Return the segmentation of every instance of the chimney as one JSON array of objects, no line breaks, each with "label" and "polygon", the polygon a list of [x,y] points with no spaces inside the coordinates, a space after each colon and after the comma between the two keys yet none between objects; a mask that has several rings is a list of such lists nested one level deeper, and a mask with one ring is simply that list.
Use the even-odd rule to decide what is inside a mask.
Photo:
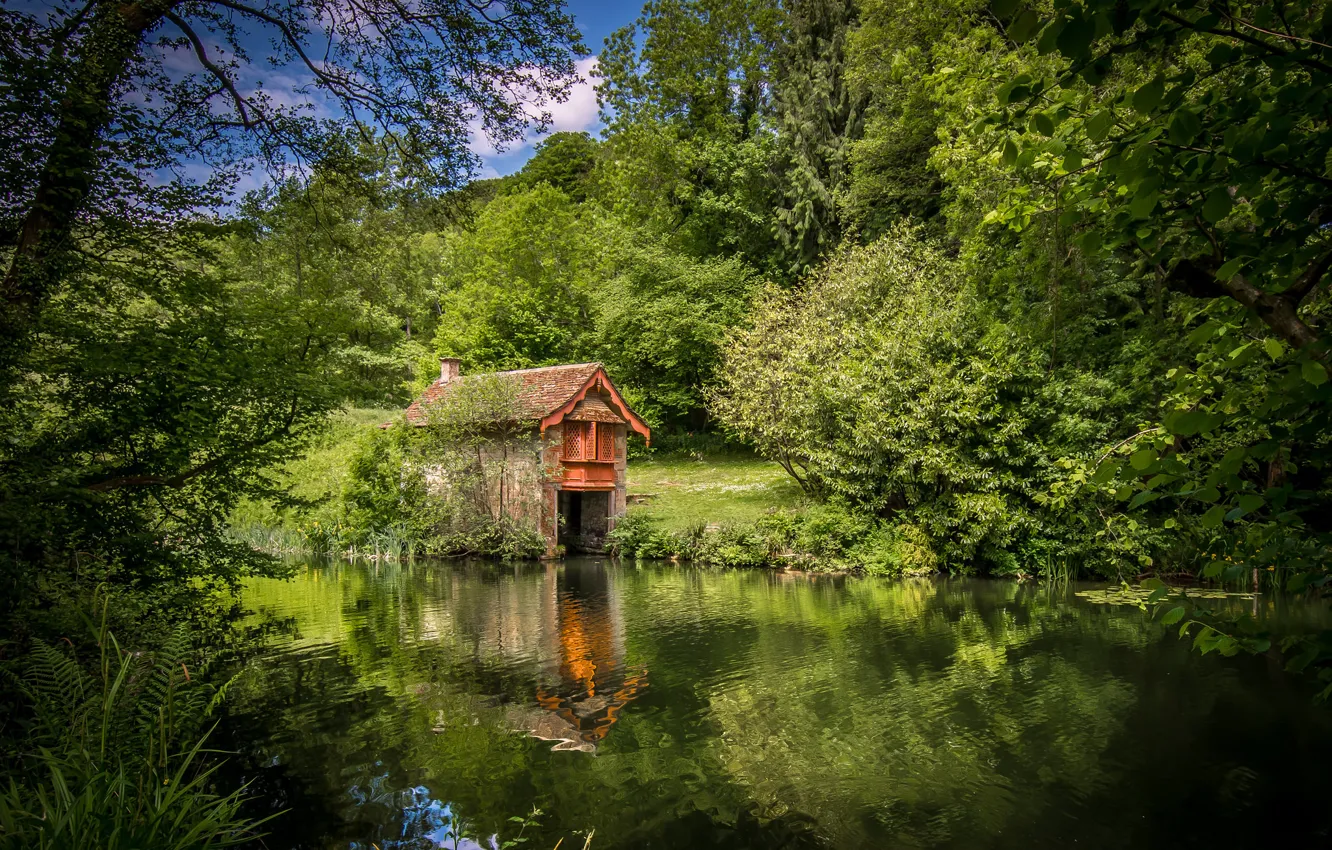
[{"label": "chimney", "polygon": [[461,361],[456,358],[440,358],[440,383],[447,383],[459,378]]}]

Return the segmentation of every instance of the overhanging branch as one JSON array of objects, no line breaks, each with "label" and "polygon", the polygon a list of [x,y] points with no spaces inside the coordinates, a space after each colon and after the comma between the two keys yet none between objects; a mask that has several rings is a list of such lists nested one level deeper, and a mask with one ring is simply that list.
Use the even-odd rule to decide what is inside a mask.
[{"label": "overhanging branch", "polygon": [[[1215,276],[1220,266],[1209,259],[1186,259],[1177,263],[1166,276],[1167,286],[1175,291],[1195,297],[1207,298],[1230,297],[1251,311],[1282,339],[1297,350],[1306,349],[1316,358],[1327,363],[1328,353],[1317,333],[1298,316],[1299,298],[1292,293],[1293,287],[1282,293],[1269,293],[1255,286],[1239,273],[1223,281]],[[1326,271],[1331,258],[1325,257],[1319,261],[1297,282],[1296,286]],[[1307,284],[1311,289],[1315,282]]]},{"label": "overhanging branch", "polygon": [[236,88],[233,80],[222,67],[211,61],[201,39],[185,21],[169,10],[163,16],[184,33],[191,44],[196,57],[200,63],[210,74],[216,78],[224,90],[230,94],[240,119],[241,126],[248,130],[257,125],[251,122],[245,100]]}]

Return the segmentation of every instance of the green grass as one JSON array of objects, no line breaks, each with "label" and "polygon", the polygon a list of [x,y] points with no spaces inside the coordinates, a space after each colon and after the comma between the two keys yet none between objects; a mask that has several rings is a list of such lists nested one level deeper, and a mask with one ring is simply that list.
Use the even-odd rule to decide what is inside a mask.
[{"label": "green grass", "polygon": [[[332,415],[329,430],[311,445],[303,456],[288,463],[280,470],[279,479],[296,498],[327,504],[341,492],[351,458],[361,438],[384,422],[396,420],[402,414],[400,409],[347,408]],[[231,519],[233,526],[243,530],[252,527],[260,529],[293,529],[299,521],[292,511],[276,511],[271,506],[247,500],[234,511]]]},{"label": "green grass", "polygon": [[[683,530],[702,524],[750,523],[773,509],[798,507],[804,502],[800,489],[777,464],[753,456],[736,455],[695,458],[680,456],[648,459],[630,459],[628,467],[628,489],[632,509],[656,519],[665,530]],[[644,504],[633,505],[633,496],[651,496]]]},{"label": "green grass", "polygon": [[288,464],[285,473],[293,494],[303,498],[316,498],[341,492],[350,459],[363,435],[375,429],[384,422],[395,421],[401,414],[401,409],[349,408],[334,414],[329,431],[316,442],[303,457]]}]

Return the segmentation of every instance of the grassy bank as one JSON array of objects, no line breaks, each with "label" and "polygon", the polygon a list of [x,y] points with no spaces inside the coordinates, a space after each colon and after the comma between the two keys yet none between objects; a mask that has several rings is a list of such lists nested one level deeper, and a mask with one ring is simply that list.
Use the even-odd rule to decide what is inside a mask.
[{"label": "grassy bank", "polygon": [[918,529],[907,524],[889,525],[874,517],[810,500],[778,465],[752,455],[693,456],[675,455],[630,461],[629,470],[630,510],[611,536],[611,550],[631,558],[672,558],[725,567],[761,567],[860,572],[879,575],[915,575],[936,571],[939,563]]},{"label": "grassy bank", "polygon": [[752,523],[773,510],[796,508],[804,502],[800,489],[777,464],[751,455],[697,457],[677,456],[631,460],[628,470],[628,490],[632,510],[668,531],[684,531],[701,525]]}]

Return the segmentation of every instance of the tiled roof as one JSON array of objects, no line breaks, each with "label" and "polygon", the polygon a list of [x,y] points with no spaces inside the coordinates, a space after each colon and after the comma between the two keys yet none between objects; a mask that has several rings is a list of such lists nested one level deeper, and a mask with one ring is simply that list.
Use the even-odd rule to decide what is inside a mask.
[{"label": "tiled roof", "polygon": [[571,421],[592,421],[625,424],[626,420],[607,404],[599,395],[589,394],[572,409],[564,418]]},{"label": "tiled roof", "polygon": [[523,420],[542,419],[569,401],[601,367],[601,363],[583,363],[465,376],[461,376],[449,382],[435,380],[406,410],[406,418],[412,425],[422,425],[426,423],[425,408],[443,400],[457,387],[472,379],[483,377],[500,377],[514,382],[518,417]]}]

